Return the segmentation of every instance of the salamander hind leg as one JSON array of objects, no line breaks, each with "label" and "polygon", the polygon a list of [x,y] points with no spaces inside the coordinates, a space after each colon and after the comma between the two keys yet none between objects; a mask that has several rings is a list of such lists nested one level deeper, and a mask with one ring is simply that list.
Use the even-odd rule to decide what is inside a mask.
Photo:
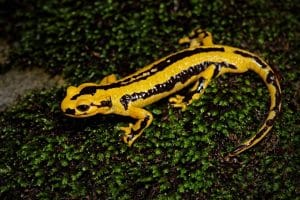
[{"label": "salamander hind leg", "polygon": [[181,108],[182,111],[186,110],[187,106],[189,105],[195,100],[199,99],[204,92],[209,82],[210,81],[204,78],[202,76],[194,85],[185,96],[177,95],[174,97],[169,98],[169,101],[173,107],[177,108]]},{"label": "salamander hind leg", "polygon": [[210,32],[203,30],[199,28],[198,29],[194,29],[189,35],[189,36],[181,38],[179,41],[179,44],[188,44],[190,48],[193,48],[201,46],[211,46],[213,45],[212,36]]},{"label": "salamander hind leg", "polygon": [[150,125],[153,119],[153,117],[151,113],[141,108],[130,107],[129,109],[128,107],[129,116],[138,120],[135,124],[131,124],[131,122],[128,127],[120,127],[120,129],[124,131],[123,141],[130,147],[135,141],[138,137],[140,137],[144,130],[145,129]]}]

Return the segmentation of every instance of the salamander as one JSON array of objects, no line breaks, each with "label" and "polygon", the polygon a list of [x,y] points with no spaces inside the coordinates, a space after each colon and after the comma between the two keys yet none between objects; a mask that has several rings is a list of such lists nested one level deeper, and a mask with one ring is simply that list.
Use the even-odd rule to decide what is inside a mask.
[{"label": "salamander", "polygon": [[[129,147],[140,137],[143,132],[151,123],[153,119],[152,113],[143,108],[168,96],[171,105],[184,111],[193,101],[199,99],[212,79],[226,73],[243,73],[249,70],[253,71],[259,75],[265,83],[270,95],[270,104],[268,114],[258,132],[241,144],[228,154],[228,157],[234,157],[258,143],[269,133],[281,109],[281,91],[278,72],[273,69],[264,61],[256,55],[241,49],[228,46],[213,44],[211,33],[200,29],[195,29],[186,37],[180,38],[179,43],[188,45],[189,46],[185,49],[162,58],[130,75],[118,80],[114,74],[104,77],[99,84],[95,83],[84,83],[76,87],[71,85],[67,89],[67,93],[61,104],[61,108],[64,114],[71,117],[80,118],[92,116],[98,114],[114,114],[131,117],[137,120],[134,124],[130,123],[127,127],[119,127],[124,133],[123,140]],[[187,87],[189,87],[186,95],[179,95],[175,93]]]}]

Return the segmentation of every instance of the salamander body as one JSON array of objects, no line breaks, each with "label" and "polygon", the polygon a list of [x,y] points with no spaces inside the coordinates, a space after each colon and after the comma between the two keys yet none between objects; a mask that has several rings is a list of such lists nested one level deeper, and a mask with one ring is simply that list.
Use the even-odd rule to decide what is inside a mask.
[{"label": "salamander body", "polygon": [[[173,106],[183,110],[195,100],[199,99],[212,79],[226,73],[243,73],[249,70],[253,71],[259,75],[263,80],[267,87],[270,95],[270,105],[268,114],[261,127],[256,134],[240,145],[227,156],[233,157],[250,148],[262,140],[272,128],[275,119],[278,115],[281,109],[281,92],[280,85],[277,73],[265,62],[260,58],[254,54],[234,47],[213,44],[211,34],[200,29],[196,29],[187,37],[180,39],[179,43],[184,44],[188,44],[189,48],[183,50],[165,57],[141,69],[134,73],[119,80],[113,74],[106,77],[98,84],[94,83],[84,83],[77,87],[71,86],[67,89],[67,94],[61,104],[61,108],[64,113],[69,116],[78,118],[87,117],[98,114],[114,114],[132,117],[137,120],[135,124],[131,124],[127,127],[120,127],[124,132],[123,141],[131,146],[134,142],[151,123],[153,119],[152,113],[142,108],[170,95],[169,101]],[[189,90],[185,96],[177,95],[175,93],[189,86]]]}]

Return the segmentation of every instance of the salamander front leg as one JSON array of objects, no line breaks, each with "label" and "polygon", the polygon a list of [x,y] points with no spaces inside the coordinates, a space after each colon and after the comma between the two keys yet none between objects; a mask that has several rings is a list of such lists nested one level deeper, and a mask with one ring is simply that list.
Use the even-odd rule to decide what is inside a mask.
[{"label": "salamander front leg", "polygon": [[189,34],[189,36],[181,38],[179,41],[179,44],[189,44],[189,47],[192,48],[198,47],[201,46],[211,46],[213,45],[212,36],[210,32],[203,30],[199,28],[194,30]]},{"label": "salamander front leg", "polygon": [[151,123],[153,119],[153,117],[151,113],[141,108],[130,107],[132,108],[128,108],[129,116],[138,120],[135,124],[131,124],[131,122],[128,127],[120,127],[120,129],[124,131],[123,141],[130,147],[138,137],[140,137],[145,128],[147,128]]},{"label": "salamander front leg", "polygon": [[117,81],[117,78],[115,74],[111,74],[107,76],[106,76],[100,81],[99,85],[104,85],[112,83]]}]

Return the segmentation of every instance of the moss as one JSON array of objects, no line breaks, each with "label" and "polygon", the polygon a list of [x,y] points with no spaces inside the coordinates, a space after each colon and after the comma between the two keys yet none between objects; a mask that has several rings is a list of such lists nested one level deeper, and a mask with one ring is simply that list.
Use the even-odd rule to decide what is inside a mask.
[{"label": "moss", "polygon": [[203,27],[213,32],[215,42],[241,47],[260,54],[273,66],[280,69],[282,76],[283,98],[283,111],[270,136],[265,140],[239,157],[239,162],[231,164],[222,162],[222,157],[244,139],[253,134],[262,120],[267,109],[267,91],[261,80],[255,74],[229,75],[214,80],[207,89],[204,95],[184,112],[169,108],[167,100],[163,100],[146,108],[154,113],[154,122],[132,148],[128,148],[120,139],[121,133],[116,127],[128,124],[132,119],[116,116],[99,116],[83,119],[73,119],[63,116],[60,111],[59,104],[65,94],[65,87],[49,88],[45,90],[37,90],[19,99],[18,103],[0,114],[1,131],[0,194],[2,199],[58,199],[62,198],[127,199],[217,199],[253,199],[257,198],[284,199],[293,199],[297,196],[298,158],[297,146],[299,139],[299,93],[297,93],[300,73],[296,65],[299,57],[299,45],[295,28],[299,25],[297,19],[297,6],[292,0],[275,2],[261,0],[244,2],[236,1],[213,1],[195,0],[187,2],[175,1],[166,2],[136,1],[117,2],[108,0],[100,3],[95,1],[28,1],[24,2],[14,1],[3,3],[11,8],[5,15],[5,19],[13,24],[5,27],[3,37],[16,42],[11,52],[9,65],[2,65],[1,68],[7,69],[13,66],[39,66],[54,74],[62,74],[70,85],[88,81],[97,81],[107,74],[114,73],[123,76],[158,58],[180,49],[177,40],[195,27]]}]

